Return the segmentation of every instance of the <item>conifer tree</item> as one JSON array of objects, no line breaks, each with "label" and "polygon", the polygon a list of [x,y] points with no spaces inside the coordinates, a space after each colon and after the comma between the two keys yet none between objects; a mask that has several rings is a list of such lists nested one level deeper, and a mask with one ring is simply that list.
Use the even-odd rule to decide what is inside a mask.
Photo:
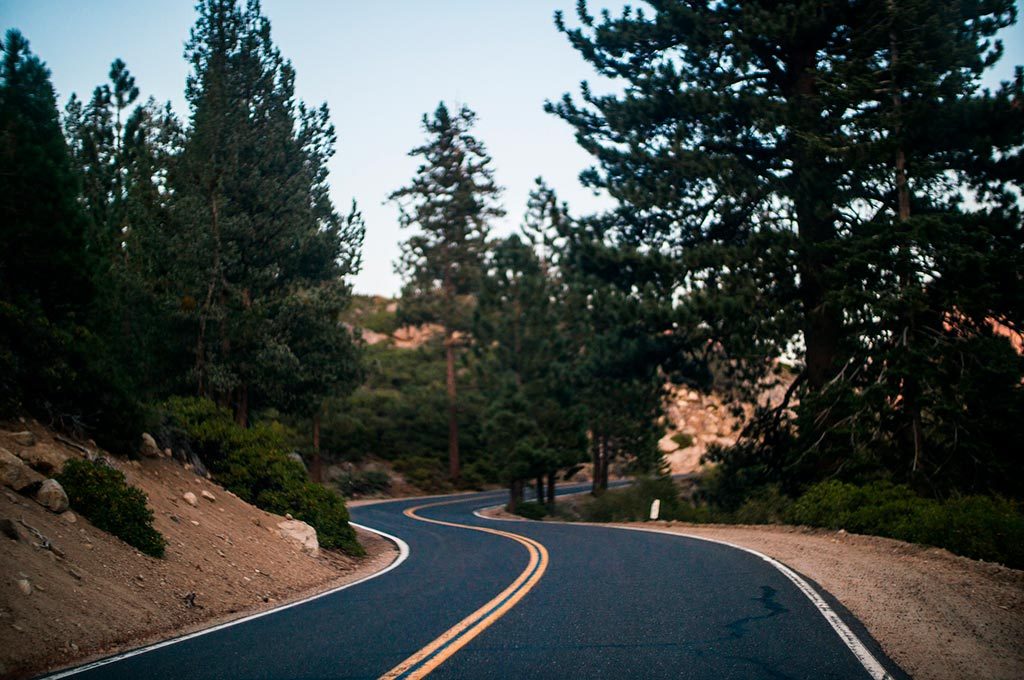
[{"label": "conifer tree", "polygon": [[490,220],[505,214],[496,201],[501,189],[494,183],[491,161],[483,144],[470,133],[477,116],[464,106],[453,115],[442,101],[431,118],[424,114],[422,125],[428,137],[427,143],[411,150],[410,155],[423,159],[411,184],[392,193],[390,198],[401,207],[400,223],[405,228],[416,226],[419,231],[404,243],[401,261],[397,268],[404,277],[400,314],[408,323],[438,323],[443,327],[446,358],[449,434],[449,474],[454,481],[460,477],[456,356],[461,334],[468,332],[472,316],[471,299],[478,291]]},{"label": "conifer tree", "polygon": [[[1006,477],[1008,459],[980,453],[1007,449],[1002,428],[969,428],[962,413],[997,421],[1003,407],[977,402],[970,394],[986,381],[1004,396],[1000,403],[1020,404],[1020,366],[1006,338],[995,337],[993,321],[1019,334],[1019,281],[1007,272],[1020,264],[1020,212],[1013,200],[1022,134],[1019,85],[1008,84],[995,93],[978,92],[979,77],[1002,53],[994,34],[1016,18],[1012,2],[956,4],[925,0],[875,0],[863,3],[651,2],[652,12],[630,8],[595,19],[580,2],[578,28],[569,28],[560,14],[555,23],[598,72],[624,83],[624,94],[597,95],[584,85],[579,103],[568,95],[546,108],[569,122],[599,165],[583,175],[586,184],[607,190],[621,205],[598,229],[587,267],[622,290],[660,292],[661,311],[648,317],[653,329],[713,353],[706,359],[754,394],[769,375],[775,357],[795,353],[802,367],[786,398],[798,397],[797,422],[789,423],[792,401],[759,413],[736,448],[717,456],[725,473],[758,468],[744,478],[785,482],[791,489],[832,474],[864,479],[883,473],[935,492],[945,484],[981,490]],[[965,360],[972,344],[1003,368],[990,373]],[[968,273],[974,265],[990,268],[998,286]],[[964,201],[964,190],[976,192],[981,208]],[[953,459],[970,471],[958,476]]]},{"label": "conifer tree", "polygon": [[[199,391],[233,407],[238,423],[247,424],[252,404],[272,405],[294,391],[290,378],[302,384],[309,371],[281,372],[282,361],[319,363],[320,352],[303,352],[284,320],[297,309],[309,314],[308,300],[333,302],[313,305],[334,334],[348,332],[337,326],[336,310],[349,295],[341,277],[356,272],[363,228],[359,218],[343,219],[336,212],[327,194],[326,163],[333,153],[335,137],[326,106],[309,110],[294,98],[294,70],[272,42],[269,23],[255,0],[240,7],[232,0],[208,0],[199,4],[199,16],[185,51],[193,67],[186,90],[192,114],[181,158],[172,175],[174,216],[179,228],[173,247],[183,267],[179,283],[185,311],[195,326],[193,375]],[[334,352],[340,366],[354,367],[352,342],[330,342],[319,351]]]}]

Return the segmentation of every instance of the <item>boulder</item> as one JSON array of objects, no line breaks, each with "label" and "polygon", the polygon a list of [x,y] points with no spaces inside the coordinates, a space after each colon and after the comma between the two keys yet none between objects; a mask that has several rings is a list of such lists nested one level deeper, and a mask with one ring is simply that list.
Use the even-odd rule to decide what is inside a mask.
[{"label": "boulder", "polygon": [[297,452],[294,451],[287,454],[288,458],[298,463],[303,466],[303,469],[307,469],[304,461],[301,455]]},{"label": "boulder", "polygon": [[0,482],[16,491],[23,491],[34,485],[40,484],[45,480],[44,476],[34,471],[21,459],[5,449],[0,448]]},{"label": "boulder", "polygon": [[54,479],[46,479],[41,485],[35,496],[35,500],[41,505],[54,512],[59,514],[67,510],[69,506],[69,501],[65,491],[60,484]]},{"label": "boulder", "polygon": [[299,544],[303,551],[314,555],[319,553],[319,545],[315,529],[307,523],[297,520],[290,519],[277,523],[279,533],[281,537],[295,542]]},{"label": "boulder", "polygon": [[15,454],[33,469],[45,475],[50,475],[58,473],[63,470],[64,465],[70,456],[57,447],[44,444],[39,446],[17,450]]},{"label": "boulder", "polygon": [[160,457],[162,453],[156,443],[155,439],[148,433],[143,433],[141,438],[142,442],[139,452],[142,457],[155,458]]},{"label": "boulder", "polygon": [[188,504],[196,508],[198,504],[197,498],[195,494],[191,492],[185,492],[182,497]]},{"label": "boulder", "polygon": [[201,492],[201,497],[211,502],[216,502],[216,497],[212,493],[204,489]]},{"label": "boulder", "polygon": [[29,447],[35,446],[37,439],[35,435],[31,432],[26,430],[27,431],[11,432],[7,434],[20,446]]}]

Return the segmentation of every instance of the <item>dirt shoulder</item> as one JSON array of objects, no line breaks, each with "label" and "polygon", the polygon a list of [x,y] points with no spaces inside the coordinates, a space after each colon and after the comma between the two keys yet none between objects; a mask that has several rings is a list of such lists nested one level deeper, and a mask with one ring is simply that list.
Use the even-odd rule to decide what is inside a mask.
[{"label": "dirt shoulder", "polygon": [[[20,541],[0,535],[0,676],[16,678],[87,661],[255,613],[363,578],[386,567],[399,555],[396,546],[371,532],[358,532],[368,556],[356,559],[332,552],[305,553],[297,543],[280,536],[277,525],[284,518],[261,511],[167,457],[133,462],[113,459],[112,463],[126,473],[129,482],[145,490],[155,517],[154,525],[168,540],[165,559],[152,559],[94,526],[72,510],[59,515],[6,488],[0,491],[0,519],[9,519],[20,529]],[[26,524],[48,538],[56,550],[42,549]],[[56,445],[46,432],[38,432],[39,447]],[[194,507],[182,497],[190,490],[199,501]]]},{"label": "dirt shoulder", "polygon": [[[1024,571],[956,556],[945,550],[920,546],[890,539],[798,527],[701,525],[672,522],[623,523],[631,528],[641,526],[724,541],[756,550],[779,560],[820,585],[844,605],[863,624],[891,658],[915,679],[949,680],[963,678],[1014,679],[1024,677]],[[489,510],[488,515],[510,517],[502,511]]]}]

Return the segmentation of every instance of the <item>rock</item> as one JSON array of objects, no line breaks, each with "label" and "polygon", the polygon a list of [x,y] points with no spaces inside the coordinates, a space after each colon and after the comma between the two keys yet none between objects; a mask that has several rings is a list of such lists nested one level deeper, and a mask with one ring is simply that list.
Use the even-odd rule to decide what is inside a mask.
[{"label": "rock", "polygon": [[190,523],[195,526],[199,526],[199,522],[195,520],[190,520]]},{"label": "rock", "polygon": [[169,457],[167,458],[173,457],[173,453],[171,448],[164,448],[163,453],[164,457]]},{"label": "rock", "polygon": [[286,513],[285,517],[287,521],[288,520],[293,520],[293,516],[290,513]]},{"label": "rock", "polygon": [[56,447],[45,445],[15,451],[16,455],[32,468],[44,475],[52,475],[60,472],[69,458],[68,454]]},{"label": "rock", "polygon": [[279,534],[283,538],[294,541],[299,544],[304,551],[310,554],[318,554],[319,550],[319,545],[315,529],[307,523],[297,520],[287,520],[278,523]]},{"label": "rock", "polygon": [[31,432],[26,430],[26,431],[7,433],[19,446],[30,447],[35,446],[37,439],[35,435]]},{"label": "rock", "polygon": [[23,576],[18,577],[20,578],[15,579],[16,584],[20,591],[25,595],[29,595],[33,592],[33,588],[31,583],[28,578]]},{"label": "rock", "polygon": [[155,440],[149,433],[142,433],[142,444],[138,453],[143,457],[154,458],[161,456],[161,451],[157,445]]},{"label": "rock", "polygon": [[34,485],[41,484],[45,477],[31,469],[22,459],[14,455],[5,449],[0,448],[0,482],[16,491],[23,491]]},{"label": "rock", "polygon": [[216,502],[216,497],[212,493],[204,489],[201,492],[201,497],[211,502]]},{"label": "rock", "polygon": [[288,458],[298,463],[303,466],[303,469],[307,469],[306,465],[301,455],[297,452],[294,451],[286,455]]},{"label": "rock", "polygon": [[74,512],[69,510],[61,514],[61,519],[70,524],[76,523],[77,517]]},{"label": "rock", "polygon": [[69,506],[68,498],[60,483],[53,479],[46,479],[41,485],[35,496],[36,501],[51,511],[59,514],[67,510]]},{"label": "rock", "polygon": [[188,504],[196,508],[198,504],[197,498],[195,494],[191,492],[185,492],[182,497]]}]

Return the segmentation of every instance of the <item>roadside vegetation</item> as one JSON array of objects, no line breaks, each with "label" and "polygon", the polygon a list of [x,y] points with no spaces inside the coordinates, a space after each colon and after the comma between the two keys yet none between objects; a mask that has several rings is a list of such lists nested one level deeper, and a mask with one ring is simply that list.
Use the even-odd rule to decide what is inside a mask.
[{"label": "roadside vegetation", "polygon": [[[663,499],[663,516],[696,521],[789,521],[898,537],[1018,565],[1024,478],[1024,350],[1024,234],[1019,171],[1024,140],[1024,74],[985,90],[980,80],[1004,55],[996,34],[1017,21],[1013,0],[958,4],[932,0],[776,6],[757,2],[661,5],[644,12],[594,13],[581,1],[573,20],[557,12],[554,25],[588,65],[622,86],[605,95],[588,86],[544,104],[594,160],[581,182],[612,199],[606,211],[580,215],[539,176],[525,206],[507,206],[473,109],[440,103],[422,116],[417,170],[389,195],[408,236],[401,245],[402,294],[395,300],[353,296],[349,282],[362,265],[363,222],[356,205],[342,212],[331,203],[327,172],[336,137],[328,109],[296,99],[293,68],[276,47],[259,3],[203,0],[186,46],[188,115],[146,99],[119,58],[91,96],[58,107],[48,70],[16,29],[4,36],[0,109],[0,416],[26,412],[121,454],[134,454],[146,426],[184,461],[203,466],[241,497],[314,523],[324,545],[356,552],[342,499],[320,483],[347,494],[387,492],[392,470],[422,492],[506,486],[511,511],[557,513],[554,485],[587,467],[594,498],[579,506],[587,519],[643,518],[653,497]],[[666,385],[716,395],[740,420],[739,430],[706,451],[710,470],[684,499],[669,489],[658,441],[666,434]],[[613,468],[641,477],[631,491],[607,491]],[[414,348],[396,346],[397,331],[438,329]],[[498,236],[493,226],[508,211],[522,211],[519,230]],[[538,504],[523,504],[526,487],[537,489]],[[677,432],[673,443],[685,449],[695,439]]]},{"label": "roadside vegetation", "polygon": [[1019,502],[987,495],[959,496],[941,500],[919,496],[909,486],[877,482],[861,486],[830,480],[813,485],[806,492],[794,499],[782,494],[776,487],[767,487],[752,495],[734,510],[723,509],[702,489],[712,485],[688,482],[683,488],[668,477],[644,477],[629,487],[611,490],[598,497],[584,497],[569,503],[562,503],[552,512],[539,503],[524,504],[517,513],[530,519],[553,518],[570,521],[603,522],[647,522],[654,499],[660,500],[659,520],[697,523],[736,524],[791,524],[886,537],[943,548],[959,555],[1003,564],[1019,569],[1024,568],[1024,509]]},{"label": "roadside vegetation", "polygon": [[154,515],[147,505],[146,495],[139,489],[128,485],[122,472],[99,461],[71,459],[65,465],[63,470],[56,478],[66,492],[70,504],[98,528],[119,538],[151,557],[163,558],[167,541],[153,526]]}]

